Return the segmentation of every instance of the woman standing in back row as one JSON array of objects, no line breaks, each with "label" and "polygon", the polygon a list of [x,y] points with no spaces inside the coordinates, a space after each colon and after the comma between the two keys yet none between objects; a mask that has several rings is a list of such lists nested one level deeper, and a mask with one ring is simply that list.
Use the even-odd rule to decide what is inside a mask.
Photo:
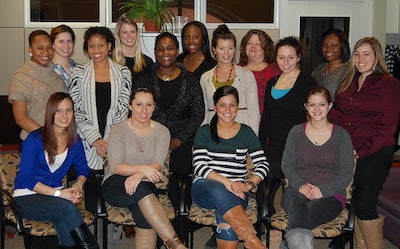
[{"label": "woman standing in back row", "polygon": [[295,37],[290,36],[282,39],[276,44],[276,58],[278,66],[283,73],[273,78],[268,82],[265,94],[265,99],[264,110],[261,121],[259,135],[262,147],[265,149],[270,165],[269,179],[276,178],[280,179],[284,178],[281,168],[281,160],[288,133],[293,126],[306,121],[306,110],[304,106],[309,89],[318,83],[314,78],[302,72],[299,67],[299,63],[302,57],[303,50],[300,41]]},{"label": "woman standing in back row", "polygon": [[383,249],[383,225],[384,217],[377,215],[377,199],[383,184],[388,176],[396,146],[395,134],[400,122],[400,82],[389,75],[386,65],[382,48],[378,40],[373,37],[367,37],[360,39],[355,45],[351,57],[349,69],[336,97],[336,106],[330,113],[329,118],[331,122],[341,125],[348,131],[354,146],[354,155],[356,162],[356,168],[354,178],[354,188],[353,196],[355,207],[356,222],[355,227],[356,248]]},{"label": "woman standing in back row", "polygon": [[72,70],[71,77],[71,83],[69,91],[75,105],[76,119],[79,134],[84,141],[85,151],[89,166],[91,170],[87,182],[88,188],[85,188],[85,207],[94,214],[96,211],[96,193],[91,192],[98,187],[96,175],[103,175],[104,167],[104,160],[107,156],[107,139],[111,126],[116,123],[126,119],[129,111],[128,107],[131,90],[131,73],[127,67],[119,65],[111,59],[115,45],[115,40],[111,30],[105,27],[91,27],[85,32],[83,49],[90,59],[86,64],[79,65]]}]

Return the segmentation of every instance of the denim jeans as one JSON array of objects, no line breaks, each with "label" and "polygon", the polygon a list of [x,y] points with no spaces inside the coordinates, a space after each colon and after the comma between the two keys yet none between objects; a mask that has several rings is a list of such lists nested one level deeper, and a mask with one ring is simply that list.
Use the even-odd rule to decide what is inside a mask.
[{"label": "denim jeans", "polygon": [[84,223],[81,215],[77,207],[70,201],[60,198],[38,194],[16,197],[15,199],[20,208],[21,215],[26,218],[39,221],[44,220],[51,221],[56,229],[59,242],[59,245],[68,246],[74,246],[75,242],[70,233],[70,232]]},{"label": "denim jeans", "polygon": [[[248,203],[248,198],[247,194],[244,200],[238,197],[226,189],[224,185],[218,181],[207,179],[203,179],[198,179],[194,182],[191,190],[192,198],[193,202],[200,207],[208,209],[215,209],[215,212],[217,224],[227,223],[223,217],[225,213],[234,207],[240,205],[246,210]],[[216,237],[220,239],[229,240],[238,240],[237,236],[232,229],[229,229],[228,233],[232,233],[229,236],[223,233],[219,233],[217,232]]]},{"label": "denim jeans", "polygon": [[143,215],[137,203],[146,196],[150,194],[154,194],[157,196],[156,192],[156,188],[154,184],[150,182],[141,181],[138,185],[136,192],[132,195],[128,195],[126,192],[124,183],[127,177],[128,176],[112,175],[105,180],[102,188],[103,196],[104,200],[114,206],[123,207],[127,207],[131,212],[136,224],[140,228],[151,229],[152,227],[147,221]]},{"label": "denim jeans", "polygon": [[309,229],[311,230],[318,226],[331,220],[338,216],[343,209],[341,202],[333,196],[328,197],[314,200],[309,200],[296,189],[289,187],[283,193],[282,207],[288,215],[288,225],[287,230],[300,228]]}]

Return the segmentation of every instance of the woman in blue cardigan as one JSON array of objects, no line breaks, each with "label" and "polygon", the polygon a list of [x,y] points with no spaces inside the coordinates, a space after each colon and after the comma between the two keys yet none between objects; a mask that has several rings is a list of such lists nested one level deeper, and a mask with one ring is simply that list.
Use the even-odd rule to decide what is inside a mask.
[{"label": "woman in blue cardigan", "polygon": [[[35,220],[48,220],[52,222],[57,232],[60,249],[75,248],[87,248],[93,249],[100,248],[84,222],[76,205],[82,198],[82,187],[86,181],[89,171],[82,142],[77,134],[75,122],[74,109],[71,97],[67,93],[55,92],[47,101],[44,127],[30,133],[22,145],[21,161],[15,183],[14,197],[20,208],[23,217]],[[75,184],[69,188],[63,188],[62,180],[73,164],[78,176]]]}]

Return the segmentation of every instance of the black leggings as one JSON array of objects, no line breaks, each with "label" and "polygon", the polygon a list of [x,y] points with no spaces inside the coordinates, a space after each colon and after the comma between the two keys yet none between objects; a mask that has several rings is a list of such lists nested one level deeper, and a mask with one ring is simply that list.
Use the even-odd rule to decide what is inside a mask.
[{"label": "black leggings", "polygon": [[147,221],[143,215],[137,203],[146,196],[150,194],[154,194],[157,196],[156,192],[156,188],[153,183],[144,181],[140,182],[135,193],[133,195],[129,195],[126,193],[124,183],[127,177],[128,176],[112,175],[105,180],[103,184],[103,197],[105,201],[114,206],[123,207],[128,207],[131,212],[136,224],[140,228],[147,229],[151,229],[152,227]]},{"label": "black leggings", "polygon": [[358,218],[362,220],[370,220],[378,218],[377,209],[377,200],[382,187],[388,175],[392,163],[393,155],[395,151],[395,146],[389,146],[383,148],[374,154],[357,160],[356,170],[354,177],[354,191],[353,193],[354,197],[355,213]]}]

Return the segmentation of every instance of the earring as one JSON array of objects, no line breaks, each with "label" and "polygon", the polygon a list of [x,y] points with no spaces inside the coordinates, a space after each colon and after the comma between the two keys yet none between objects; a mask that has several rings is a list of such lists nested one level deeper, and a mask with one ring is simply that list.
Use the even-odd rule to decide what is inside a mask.
[{"label": "earring", "polygon": [[28,53],[29,57],[32,57],[33,55],[34,54],[30,52]]}]

